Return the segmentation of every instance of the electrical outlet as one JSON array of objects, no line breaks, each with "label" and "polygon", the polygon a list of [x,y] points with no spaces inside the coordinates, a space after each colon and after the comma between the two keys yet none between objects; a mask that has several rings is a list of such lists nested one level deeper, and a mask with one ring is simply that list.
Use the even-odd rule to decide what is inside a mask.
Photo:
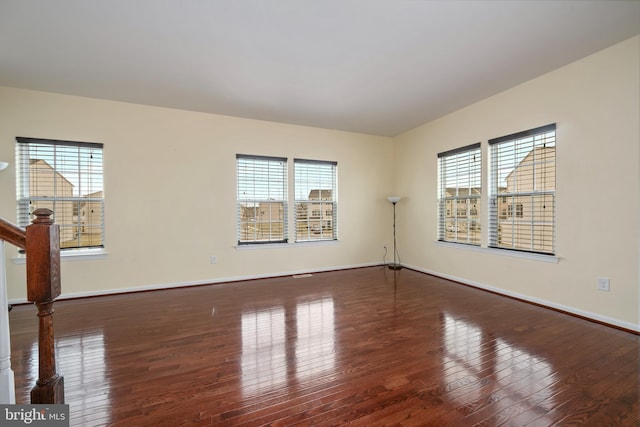
[{"label": "electrical outlet", "polygon": [[217,262],[217,256],[210,256],[210,264],[216,264]]},{"label": "electrical outlet", "polygon": [[603,277],[599,277],[598,280],[598,290],[603,291],[609,292],[610,290],[610,282],[609,278]]}]

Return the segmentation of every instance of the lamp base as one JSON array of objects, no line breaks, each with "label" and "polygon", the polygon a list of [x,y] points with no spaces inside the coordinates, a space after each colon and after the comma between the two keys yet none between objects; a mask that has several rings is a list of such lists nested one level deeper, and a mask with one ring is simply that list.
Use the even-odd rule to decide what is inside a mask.
[{"label": "lamp base", "polygon": [[389,264],[388,267],[389,269],[394,270],[398,270],[402,269],[402,266],[398,264]]}]

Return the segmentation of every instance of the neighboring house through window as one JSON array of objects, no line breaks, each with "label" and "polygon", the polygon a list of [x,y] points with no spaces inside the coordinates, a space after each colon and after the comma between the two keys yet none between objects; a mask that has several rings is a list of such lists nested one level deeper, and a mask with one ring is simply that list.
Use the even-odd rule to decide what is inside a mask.
[{"label": "neighboring house through window", "polygon": [[490,188],[490,215],[489,247],[527,251],[546,254],[554,254],[555,219],[556,152],[555,123],[546,126],[498,138],[489,141],[491,159]]},{"label": "neighboring house through window", "polygon": [[480,206],[481,190],[481,154],[480,143],[478,143],[438,154],[438,185],[439,189],[438,230],[438,237],[440,241],[480,245],[480,235],[481,227],[478,214]]},{"label": "neighboring house through window", "polygon": [[238,244],[287,243],[287,158],[245,155],[236,154],[237,170],[237,232]]},{"label": "neighboring house through window", "polygon": [[35,210],[39,208],[47,208],[53,210],[53,219],[60,227],[60,250],[104,247],[104,204],[103,181],[103,144],[17,137],[17,179],[18,223],[22,228],[30,224]]},{"label": "neighboring house through window", "polygon": [[337,240],[337,162],[294,159],[295,212],[295,228],[296,242],[324,240]]}]

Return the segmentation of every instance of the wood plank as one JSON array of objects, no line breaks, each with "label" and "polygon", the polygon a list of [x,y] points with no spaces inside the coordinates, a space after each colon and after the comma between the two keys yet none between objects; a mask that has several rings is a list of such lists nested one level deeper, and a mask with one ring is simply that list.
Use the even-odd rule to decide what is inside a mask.
[{"label": "wood plank", "polygon": [[[587,423],[593,425],[636,425],[638,421],[639,339],[636,335],[406,269],[397,272],[373,267],[315,274],[298,280],[288,277],[56,302],[56,355],[60,373],[65,376],[65,396],[71,412],[71,425],[223,425],[347,425],[543,425]],[[37,377],[37,324],[32,306],[16,306],[11,313],[12,366],[15,371],[18,403],[28,403],[30,386]]]}]

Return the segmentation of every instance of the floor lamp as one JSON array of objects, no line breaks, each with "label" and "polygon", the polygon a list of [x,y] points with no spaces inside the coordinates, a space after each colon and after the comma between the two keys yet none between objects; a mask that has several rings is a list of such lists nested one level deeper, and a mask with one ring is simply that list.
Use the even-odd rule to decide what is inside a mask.
[{"label": "floor lamp", "polygon": [[398,201],[402,198],[398,196],[390,196],[387,200],[393,204],[393,257],[394,259],[393,264],[389,264],[387,268],[394,270],[399,270],[403,267],[396,261],[397,250],[396,241],[396,205]]}]

